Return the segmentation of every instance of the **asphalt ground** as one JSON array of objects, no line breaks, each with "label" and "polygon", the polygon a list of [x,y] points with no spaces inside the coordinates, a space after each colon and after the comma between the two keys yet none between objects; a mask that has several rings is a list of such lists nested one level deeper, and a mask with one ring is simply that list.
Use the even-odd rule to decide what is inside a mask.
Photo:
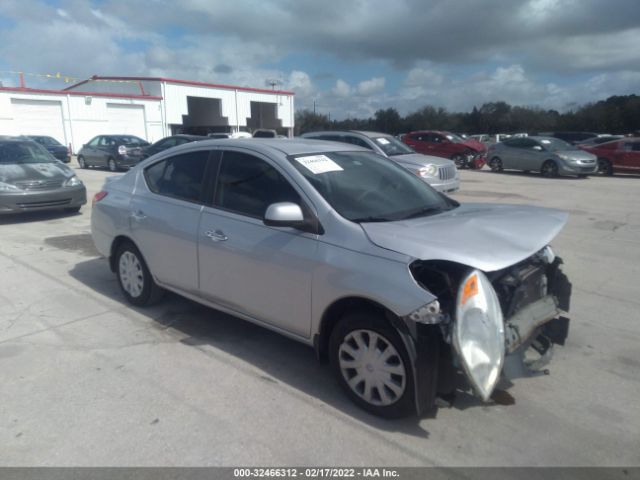
[{"label": "asphalt ground", "polygon": [[[42,213],[0,218],[0,466],[305,466],[309,465],[476,466],[640,466],[640,176],[547,179],[534,174],[496,174],[486,171],[462,171],[462,188],[452,196],[462,202],[526,203],[568,210],[570,222],[553,243],[574,285],[568,344],[557,349],[547,375],[516,379],[497,402],[485,404],[462,391],[451,406],[439,408],[433,417],[388,421],[373,417],[354,406],[339,388],[327,365],[316,362],[312,349],[241,320],[172,295],[153,308],[139,309],[126,305],[105,259],[99,257],[90,239],[90,204],[77,215]],[[97,170],[77,170],[92,197],[110,173]]]}]

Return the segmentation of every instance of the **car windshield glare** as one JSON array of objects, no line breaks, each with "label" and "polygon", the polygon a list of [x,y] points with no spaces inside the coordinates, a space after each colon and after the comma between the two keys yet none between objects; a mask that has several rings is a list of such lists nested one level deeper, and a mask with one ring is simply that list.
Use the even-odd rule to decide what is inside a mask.
[{"label": "car windshield glare", "polygon": [[374,140],[378,146],[378,147],[382,149],[387,156],[392,156],[410,154],[415,153],[415,151],[403,143],[392,137],[385,136],[383,137],[378,137],[374,138]]},{"label": "car windshield glare", "polygon": [[5,143],[0,143],[0,164],[24,164],[47,163],[54,163],[58,161],[52,156],[41,146],[34,142],[9,142]]},{"label": "car windshield glare", "polygon": [[559,151],[576,150],[576,147],[562,140],[555,138],[546,138],[539,140],[540,144],[547,150],[553,152]]},{"label": "car windshield glare", "polygon": [[400,220],[435,214],[452,208],[457,204],[434,190],[416,176],[394,162],[379,155],[367,152],[331,152],[320,154],[299,155],[289,158],[292,164],[342,217],[354,222],[382,222]]},{"label": "car windshield glare", "polygon": [[445,135],[448,140],[454,143],[463,143],[465,140],[461,137],[457,135],[453,134],[447,134]]}]

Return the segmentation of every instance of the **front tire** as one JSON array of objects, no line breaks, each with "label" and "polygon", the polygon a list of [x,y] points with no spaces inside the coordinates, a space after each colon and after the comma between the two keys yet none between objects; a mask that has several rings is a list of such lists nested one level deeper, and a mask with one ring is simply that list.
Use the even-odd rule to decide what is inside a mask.
[{"label": "front tire", "polygon": [[347,313],[338,323],[331,334],[329,350],[331,364],[339,383],[353,402],[372,414],[387,418],[397,418],[409,415],[414,409],[413,401],[414,393],[413,368],[401,338],[394,328],[389,325],[381,313],[373,311]]},{"label": "front tire", "polygon": [[462,169],[462,168],[466,168],[466,163],[465,158],[463,155],[459,154],[454,154],[451,158],[451,160],[455,163],[457,168]]},{"label": "front tire", "polygon": [[498,156],[491,158],[490,163],[489,161],[489,166],[492,172],[494,172],[498,173],[503,171],[503,166],[502,161]]},{"label": "front tire", "polygon": [[613,174],[613,168],[611,162],[608,160],[603,158],[599,158],[598,161],[598,172],[608,176],[612,176]]},{"label": "front tire", "polygon": [[78,156],[77,160],[78,162],[78,164],[81,169],[85,169],[89,167],[88,166],[83,156]]},{"label": "front tire", "polygon": [[552,160],[547,160],[543,165],[541,169],[541,174],[546,177],[549,178],[553,178],[558,176],[558,167],[556,163]]},{"label": "front tire", "polygon": [[129,303],[138,306],[148,306],[158,302],[163,296],[164,290],[155,283],[145,262],[139,250],[131,242],[126,242],[118,247],[116,254],[116,271],[118,282],[122,292]]},{"label": "front tire", "polygon": [[114,159],[113,158],[109,158],[107,163],[108,169],[112,172],[116,172],[118,169],[117,165]]}]

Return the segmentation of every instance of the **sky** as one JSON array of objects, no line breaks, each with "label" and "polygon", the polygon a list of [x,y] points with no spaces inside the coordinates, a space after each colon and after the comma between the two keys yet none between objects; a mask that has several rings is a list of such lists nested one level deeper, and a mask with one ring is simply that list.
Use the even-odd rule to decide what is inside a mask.
[{"label": "sky", "polygon": [[[394,108],[404,115],[427,105],[463,112],[492,101],[564,111],[614,95],[640,94],[640,0],[228,0],[0,0],[0,81],[6,86],[18,85],[14,71],[85,78],[95,74],[114,76],[158,76],[262,88],[276,88],[295,91],[296,109],[313,109],[334,119],[371,117],[377,109]],[[26,75],[27,87],[64,88],[64,81]]]}]

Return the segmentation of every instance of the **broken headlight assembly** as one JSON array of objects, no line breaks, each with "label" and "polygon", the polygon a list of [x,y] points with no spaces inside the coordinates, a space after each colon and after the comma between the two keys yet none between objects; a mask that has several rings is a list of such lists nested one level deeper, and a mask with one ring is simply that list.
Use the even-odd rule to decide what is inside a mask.
[{"label": "broken headlight assembly", "polygon": [[504,362],[505,350],[505,333],[503,315],[497,295],[491,283],[484,273],[478,270],[473,270],[465,276],[460,284],[457,296],[455,318],[452,334],[452,342],[461,363],[473,387],[484,401],[488,400],[499,379]]}]

